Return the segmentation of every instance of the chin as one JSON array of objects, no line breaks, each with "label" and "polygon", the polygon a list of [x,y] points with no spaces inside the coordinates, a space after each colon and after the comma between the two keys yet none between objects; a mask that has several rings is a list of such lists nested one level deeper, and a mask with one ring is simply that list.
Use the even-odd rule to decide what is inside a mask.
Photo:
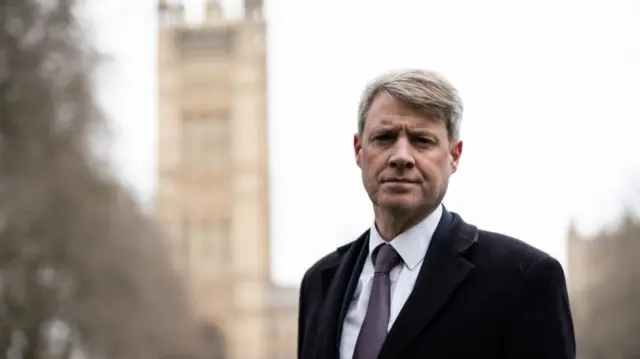
[{"label": "chin", "polygon": [[410,211],[415,209],[419,207],[419,203],[412,198],[408,198],[399,196],[393,196],[396,198],[389,198],[389,196],[383,196],[386,198],[381,198],[378,202],[379,207],[395,211]]}]

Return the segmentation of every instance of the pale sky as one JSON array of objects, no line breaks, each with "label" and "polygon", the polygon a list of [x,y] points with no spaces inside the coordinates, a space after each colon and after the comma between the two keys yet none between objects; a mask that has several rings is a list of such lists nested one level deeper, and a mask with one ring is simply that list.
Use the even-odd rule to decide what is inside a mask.
[{"label": "pale sky", "polygon": [[[444,205],[480,227],[520,238],[566,263],[564,235],[569,218],[575,217],[583,230],[590,233],[611,222],[630,195],[640,193],[640,146],[633,143],[639,130],[640,68],[640,2],[629,0],[444,0],[436,1],[414,0],[266,0],[268,25],[270,134],[273,270],[278,283],[297,285],[305,269],[322,255],[351,240],[372,224],[372,212],[353,158],[352,137],[356,127],[356,105],[364,84],[382,71],[402,67],[424,67],[441,72],[457,86],[466,105],[462,131],[465,146],[460,169],[453,177]],[[156,115],[155,2],[151,0],[91,0],[99,47],[113,56],[113,62],[104,68],[99,84],[102,102],[116,128],[115,164],[143,201],[152,201],[156,185]],[[226,8],[237,13],[240,0],[227,0]]]}]

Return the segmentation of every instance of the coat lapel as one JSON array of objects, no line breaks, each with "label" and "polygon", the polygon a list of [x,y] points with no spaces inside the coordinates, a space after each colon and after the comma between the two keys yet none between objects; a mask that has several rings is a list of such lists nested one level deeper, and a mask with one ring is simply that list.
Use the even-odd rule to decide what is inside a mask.
[{"label": "coat lapel", "polygon": [[379,359],[394,359],[402,357],[403,351],[436,316],[473,268],[473,265],[461,256],[477,239],[477,229],[463,222],[460,217],[445,210],[433,237],[413,290],[394,323],[380,352]]},{"label": "coat lapel", "polygon": [[336,262],[321,271],[322,297],[325,301],[319,317],[319,340],[317,348],[317,359],[339,359],[339,346],[343,319],[356,286],[358,277],[364,263],[361,253],[368,248],[368,230],[360,238],[353,242],[337,249],[338,256]]},{"label": "coat lapel", "polygon": [[344,293],[339,317],[338,318],[336,333],[337,346],[339,347],[341,340],[343,325],[347,312],[352,302],[353,296],[357,287],[362,270],[364,266],[365,262],[369,255],[368,235],[366,240],[362,245],[355,265],[352,271],[348,284]]}]

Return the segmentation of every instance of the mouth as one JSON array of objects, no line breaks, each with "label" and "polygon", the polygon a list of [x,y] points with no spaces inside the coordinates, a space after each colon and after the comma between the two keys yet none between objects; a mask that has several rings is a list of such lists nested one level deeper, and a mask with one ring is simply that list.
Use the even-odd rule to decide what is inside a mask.
[{"label": "mouth", "polygon": [[388,180],[383,180],[382,183],[403,184],[414,184],[418,182],[416,181],[415,181],[407,179],[390,179]]}]

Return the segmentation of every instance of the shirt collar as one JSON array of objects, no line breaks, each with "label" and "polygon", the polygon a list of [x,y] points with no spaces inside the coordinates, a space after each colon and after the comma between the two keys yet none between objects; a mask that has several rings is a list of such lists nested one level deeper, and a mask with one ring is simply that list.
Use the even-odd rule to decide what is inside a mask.
[{"label": "shirt collar", "polygon": [[[389,242],[399,254],[407,267],[412,270],[424,259],[432,237],[441,218],[443,211],[443,207],[441,203],[436,209],[417,224],[394,238]],[[373,252],[379,245],[386,243],[382,238],[378,231],[374,222],[370,230],[369,243],[369,257]]]}]

